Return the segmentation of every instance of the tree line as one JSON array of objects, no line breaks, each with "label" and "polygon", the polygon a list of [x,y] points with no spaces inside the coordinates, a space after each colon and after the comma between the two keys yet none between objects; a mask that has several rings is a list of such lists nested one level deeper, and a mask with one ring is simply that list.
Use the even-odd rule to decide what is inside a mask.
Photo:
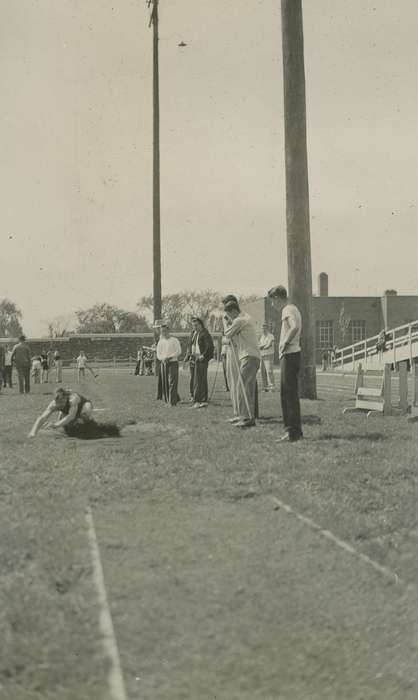
[{"label": "tree line", "polygon": [[[74,334],[113,333],[135,333],[152,332],[153,296],[143,296],[138,302],[134,311],[124,309],[108,303],[97,303],[87,309],[80,309],[71,314],[56,316],[47,323],[48,337],[53,338],[64,337]],[[223,294],[213,290],[187,290],[165,295],[162,299],[162,308],[163,316],[174,330],[185,331],[189,329],[191,318],[195,316],[201,318],[212,332],[222,330],[221,301]],[[22,334],[22,313],[15,303],[6,298],[0,301],[0,337],[17,337]],[[257,300],[257,295],[240,295],[239,300],[242,304]]]}]

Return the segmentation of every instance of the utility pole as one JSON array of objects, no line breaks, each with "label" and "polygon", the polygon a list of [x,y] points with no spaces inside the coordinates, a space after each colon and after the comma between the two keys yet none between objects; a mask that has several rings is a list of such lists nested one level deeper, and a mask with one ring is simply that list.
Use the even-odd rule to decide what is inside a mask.
[{"label": "utility pole", "polygon": [[285,148],[287,244],[289,295],[301,311],[303,327],[301,342],[302,352],[302,363],[300,377],[300,393],[302,398],[316,399],[316,373],[314,328],[312,308],[312,278],[310,232],[308,170],[306,132],[306,108],[302,0],[281,0],[283,66],[284,86]]},{"label": "utility pole", "polygon": [[148,7],[151,7],[151,12],[149,26],[153,25],[153,306],[154,322],[162,316],[161,260],[160,210],[160,128],[159,105],[159,21],[158,8],[159,0],[148,0]]}]

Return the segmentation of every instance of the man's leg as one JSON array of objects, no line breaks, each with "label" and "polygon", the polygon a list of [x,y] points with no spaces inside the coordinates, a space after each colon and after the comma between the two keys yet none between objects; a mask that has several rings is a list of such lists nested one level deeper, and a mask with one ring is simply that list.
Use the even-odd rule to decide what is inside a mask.
[{"label": "man's leg", "polygon": [[189,364],[190,376],[189,390],[190,394],[190,398],[196,401],[195,396],[195,377],[196,367],[194,359],[190,360]]},{"label": "man's leg", "polygon": [[207,379],[208,363],[202,361],[196,363],[195,370],[196,382],[194,398],[197,403],[207,403],[208,399],[208,383]]},{"label": "man's leg", "polygon": [[284,424],[290,440],[296,440],[303,436],[301,424],[298,379],[300,364],[300,353],[293,353],[285,355],[282,359],[281,368],[282,377],[281,390],[282,407]]},{"label": "man's leg", "polygon": [[24,393],[24,372],[23,368],[19,367],[17,367],[18,379],[19,391],[20,395]]},{"label": "man's leg", "polygon": [[170,362],[167,366],[168,377],[169,395],[169,401],[172,406],[174,406],[178,403],[179,399],[178,392],[178,373],[179,371],[178,362]]},{"label": "man's leg", "polygon": [[25,393],[30,393],[30,366],[28,366],[24,368],[24,387]]},{"label": "man's leg", "polygon": [[224,355],[222,355],[222,365],[224,378],[225,384],[225,390],[229,392],[229,387],[227,373],[227,369],[226,364],[227,366],[226,356]]},{"label": "man's leg", "polygon": [[268,380],[266,368],[266,359],[262,356],[260,366],[261,370],[261,374],[263,390],[267,392],[268,386]]},{"label": "man's leg", "polygon": [[240,368],[241,380],[239,377],[239,412],[241,416],[245,416],[245,422],[253,424],[255,423],[256,408],[256,377],[260,362],[258,358],[250,356],[243,358],[240,363]]},{"label": "man's leg", "polygon": [[275,383],[274,377],[273,364],[273,356],[269,356],[264,358],[265,367],[268,380],[268,388],[273,388]]}]

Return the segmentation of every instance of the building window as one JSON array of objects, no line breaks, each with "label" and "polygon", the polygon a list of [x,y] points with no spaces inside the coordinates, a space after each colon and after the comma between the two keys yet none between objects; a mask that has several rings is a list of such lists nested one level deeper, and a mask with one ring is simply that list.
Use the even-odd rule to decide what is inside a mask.
[{"label": "building window", "polygon": [[334,345],[333,321],[316,321],[316,348],[332,348]]},{"label": "building window", "polygon": [[366,322],[362,320],[354,320],[350,322],[351,332],[352,344],[362,341],[366,338]]}]

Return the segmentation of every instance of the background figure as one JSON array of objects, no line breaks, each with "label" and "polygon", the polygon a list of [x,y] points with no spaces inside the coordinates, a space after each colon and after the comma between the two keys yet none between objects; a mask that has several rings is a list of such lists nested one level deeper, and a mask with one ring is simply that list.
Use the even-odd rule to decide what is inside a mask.
[{"label": "background figure", "polygon": [[229,341],[225,336],[222,336],[220,357],[222,364],[223,373],[225,385],[225,391],[229,392],[229,388],[227,372],[227,356]]},{"label": "background figure", "polygon": [[[226,381],[229,389],[233,412],[233,417],[228,421],[234,422],[239,420],[239,413],[237,389],[238,383],[238,373],[239,375],[238,363],[234,359],[230,340],[225,334],[226,329],[230,327],[232,323],[232,321],[226,313],[223,317],[223,329],[224,333],[223,338],[223,349],[226,355],[225,359]],[[238,304],[237,296],[232,295],[228,295],[222,299],[224,310],[227,303],[232,301]]]},{"label": "background figure", "polygon": [[209,361],[213,358],[214,352],[214,345],[212,337],[200,318],[194,317],[192,321],[193,330],[189,342],[185,360],[190,362],[190,371],[191,375],[190,384],[190,391],[194,404],[194,408],[201,408],[208,405],[208,381],[207,377]]},{"label": "background figure", "polygon": [[231,325],[225,328],[225,336],[230,340],[232,360],[238,367],[237,395],[238,403],[238,419],[233,418],[230,422],[235,422],[237,427],[244,428],[255,426],[255,420],[258,414],[257,374],[260,364],[260,354],[255,329],[247,313],[241,312],[237,303],[229,300],[225,305],[225,310],[231,321]]},{"label": "background figure", "polygon": [[49,375],[49,359],[46,350],[42,350],[40,357],[41,359],[41,382],[44,383],[48,383]]},{"label": "background figure", "polygon": [[5,388],[7,384],[12,389],[12,352],[9,345],[5,345],[5,355],[3,373],[3,384]]},{"label": "background figure", "polygon": [[166,403],[173,407],[178,403],[180,399],[178,393],[178,380],[179,366],[178,359],[181,353],[181,345],[177,338],[170,335],[168,325],[161,325],[160,336],[157,346],[157,357],[160,363],[160,368],[162,397]]},{"label": "background figure", "polygon": [[288,300],[287,291],[284,287],[280,285],[269,290],[268,294],[275,308],[281,311],[282,322],[279,346],[279,351],[281,375],[281,399],[283,419],[286,433],[279,441],[286,441],[295,442],[303,437],[301,421],[298,380],[300,368],[301,356],[300,338],[302,327],[302,319],[298,308]]},{"label": "background figure", "polygon": [[55,350],[53,357],[53,361],[55,370],[56,382],[61,384],[62,380],[62,361],[60,353],[58,350]]},{"label": "background figure", "polygon": [[259,339],[259,347],[261,355],[261,365],[260,363],[262,382],[264,391],[272,391],[274,388],[274,374],[273,370],[274,354],[274,335],[269,331],[269,327],[267,323],[263,323],[262,327],[263,331]]},{"label": "background figure", "polygon": [[12,363],[14,362],[18,375],[19,393],[21,394],[30,392],[30,378],[31,358],[30,349],[26,342],[26,337],[23,335],[19,337],[19,342],[14,347],[12,351]]},{"label": "background figure", "polygon": [[142,346],[139,346],[137,352],[136,365],[134,373],[135,376],[143,376],[144,374],[144,352]]},{"label": "background figure", "polygon": [[[0,392],[3,385],[4,372],[5,362],[5,351],[3,345],[0,345]],[[6,386],[5,380],[4,382],[4,386]]]},{"label": "background figure", "polygon": [[79,355],[76,360],[77,372],[78,378],[78,382],[80,382],[81,378],[85,379],[85,372],[86,368],[96,379],[98,375],[94,373],[93,369],[88,365],[88,361],[84,351],[82,349]]},{"label": "background figure", "polygon": [[31,373],[32,377],[35,384],[39,384],[41,382],[42,370],[42,360],[41,356],[35,356],[32,358]]}]

